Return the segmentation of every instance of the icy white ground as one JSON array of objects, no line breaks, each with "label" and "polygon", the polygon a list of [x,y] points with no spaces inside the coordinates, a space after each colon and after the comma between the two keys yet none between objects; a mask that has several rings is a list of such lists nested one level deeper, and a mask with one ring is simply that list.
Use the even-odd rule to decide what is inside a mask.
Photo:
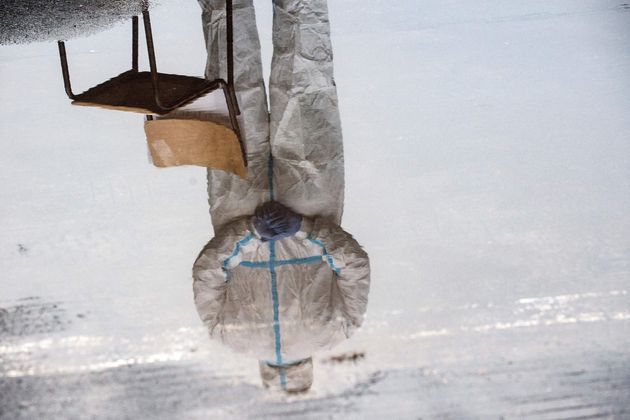
[{"label": "icy white ground", "polygon": [[[190,266],[211,234],[203,168],[156,169],[148,163],[141,116],[71,106],[64,95],[55,43],[0,47],[0,181],[0,419],[104,418],[121,419],[296,418],[537,418],[630,418],[630,6],[619,1],[379,0],[330,0],[336,67],[346,148],[347,196],[344,225],[370,252],[374,276],[366,325],[355,337],[330,353],[317,356],[314,388],[306,395],[288,397],[261,390],[255,361],[237,356],[207,339],[192,305]],[[202,74],[205,58],[198,7],[194,1],[163,2],[152,14],[161,71]],[[125,25],[89,38],[68,42],[74,90],[80,91],[129,67],[129,27]],[[265,63],[270,59],[271,2],[256,1]],[[366,357],[355,362],[333,363],[329,356],[362,351]]]}]

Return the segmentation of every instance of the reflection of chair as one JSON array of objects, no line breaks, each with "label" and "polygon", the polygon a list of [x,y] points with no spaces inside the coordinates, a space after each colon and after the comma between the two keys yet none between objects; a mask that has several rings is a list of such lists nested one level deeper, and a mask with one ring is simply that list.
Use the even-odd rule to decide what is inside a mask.
[{"label": "reflection of chair", "polygon": [[223,90],[231,127],[240,143],[243,159],[246,165],[245,151],[240,133],[237,117],[240,113],[234,89],[233,52],[232,0],[226,0],[227,80],[217,79],[211,81],[197,77],[158,73],[155,56],[149,13],[146,9],[142,11],[150,68],[150,72],[138,72],[138,16],[132,16],[132,69],[76,95],[72,92],[65,46],[63,41],[58,42],[59,51],[65,88],[67,94],[74,104],[150,114],[163,115],[219,88]]}]

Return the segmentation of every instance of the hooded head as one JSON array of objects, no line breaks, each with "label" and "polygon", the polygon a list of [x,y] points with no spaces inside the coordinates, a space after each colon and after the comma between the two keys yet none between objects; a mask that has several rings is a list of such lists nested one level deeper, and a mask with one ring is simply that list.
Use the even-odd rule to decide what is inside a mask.
[{"label": "hooded head", "polygon": [[280,390],[292,393],[304,392],[310,389],[313,381],[313,367],[312,358],[311,357],[289,364],[277,365],[269,362],[259,361],[260,374],[265,388]]},{"label": "hooded head", "polygon": [[267,241],[280,239],[293,235],[300,229],[302,217],[287,207],[280,203],[275,201],[271,201],[263,204],[256,208],[252,221],[255,228],[263,241]]}]

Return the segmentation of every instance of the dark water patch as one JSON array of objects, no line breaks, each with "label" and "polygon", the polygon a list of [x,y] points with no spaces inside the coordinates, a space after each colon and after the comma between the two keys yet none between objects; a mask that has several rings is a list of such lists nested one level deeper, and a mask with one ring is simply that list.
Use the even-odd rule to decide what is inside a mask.
[{"label": "dark water patch", "polygon": [[28,247],[27,247],[23,244],[19,243],[21,244],[17,244],[18,253],[21,255],[25,256],[28,255],[29,251]]},{"label": "dark water patch", "polygon": [[41,302],[39,298],[26,298],[19,301],[19,303],[9,306],[0,307],[0,342],[4,339],[20,337],[38,334],[47,334],[66,330],[71,323],[66,310],[61,302]]}]

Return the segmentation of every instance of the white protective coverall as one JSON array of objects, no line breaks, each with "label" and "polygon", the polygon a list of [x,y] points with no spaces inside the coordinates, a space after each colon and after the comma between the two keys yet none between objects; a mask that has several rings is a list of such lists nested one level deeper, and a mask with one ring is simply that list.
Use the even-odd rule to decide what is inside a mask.
[{"label": "white protective coverall", "polygon": [[[248,161],[247,180],[220,170],[208,169],[208,194],[215,236],[201,252],[193,268],[195,303],[200,316],[210,333],[234,349],[258,358],[265,385],[296,391],[308,389],[312,381],[312,353],[329,348],[349,336],[362,322],[366,309],[370,274],[368,256],[350,234],[340,228],[344,188],[342,139],[333,69],[326,0],[274,0],[273,42],[274,48],[270,85],[270,114],[267,108],[253,0],[234,0],[234,33],[235,86],[241,112],[240,120]],[[199,0],[208,55],[206,78],[226,77],[225,24],[225,0]],[[252,215],[258,206],[272,200],[280,202],[303,216],[300,230],[291,237],[264,242],[252,224]]]}]

